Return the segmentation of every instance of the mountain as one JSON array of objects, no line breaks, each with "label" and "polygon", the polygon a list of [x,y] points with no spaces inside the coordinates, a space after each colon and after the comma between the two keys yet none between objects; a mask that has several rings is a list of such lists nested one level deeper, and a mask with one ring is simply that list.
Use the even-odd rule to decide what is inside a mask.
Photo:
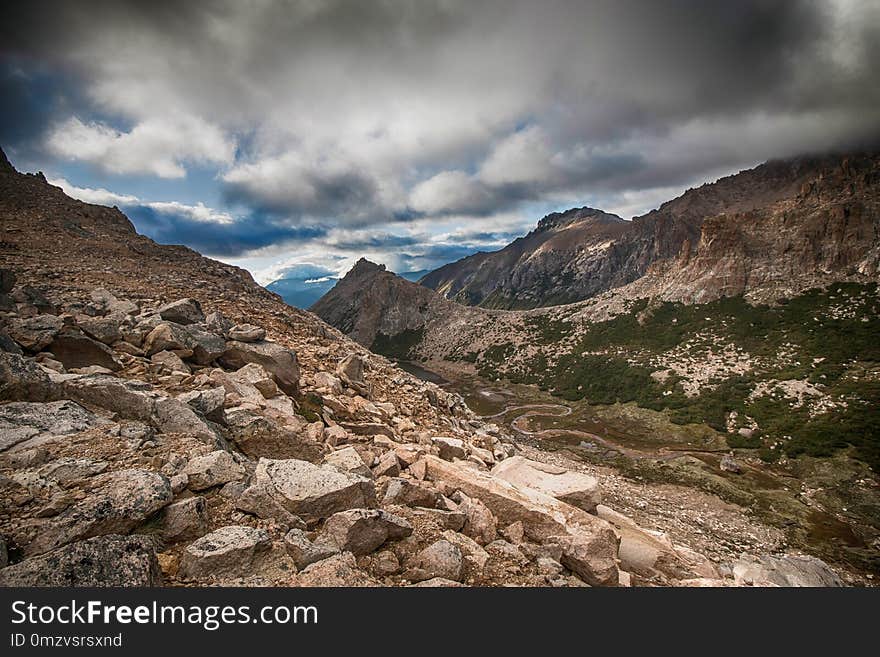
[{"label": "mountain", "polygon": [[325,277],[316,279],[312,278],[284,278],[276,280],[266,285],[266,289],[279,295],[288,305],[302,309],[307,309],[331,289],[335,283],[335,279]]},{"label": "mountain", "polygon": [[[839,202],[844,203],[846,193],[857,201],[863,189],[848,192],[840,179],[842,167],[848,167],[850,174],[857,176],[860,170],[870,176],[876,162],[874,158],[856,155],[844,158],[837,156],[807,157],[770,162],[694,189],[648,213],[629,222],[597,210],[582,208],[550,215],[541,220],[535,230],[497,252],[477,254],[440,268],[421,279],[422,284],[459,303],[490,308],[531,308],[569,303],[590,298],[601,292],[626,285],[644,276],[654,264],[678,257],[684,251],[688,253],[701,241],[703,222],[713,220],[711,230],[717,229],[725,216],[730,226],[744,225],[750,216],[761,216],[773,208],[780,212],[785,204],[789,213],[804,213],[821,198],[808,199],[801,194],[805,184],[812,183],[842,194]],[[839,262],[828,264],[833,267],[844,266]]]}]

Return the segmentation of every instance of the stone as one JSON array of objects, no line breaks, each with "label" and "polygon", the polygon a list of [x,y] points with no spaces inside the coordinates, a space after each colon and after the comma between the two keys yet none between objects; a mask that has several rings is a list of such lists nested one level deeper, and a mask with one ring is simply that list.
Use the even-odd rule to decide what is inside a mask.
[{"label": "stone", "polygon": [[191,372],[190,368],[184,363],[182,359],[173,352],[169,351],[161,351],[154,354],[150,357],[151,362],[155,363],[172,372],[179,372],[187,374]]},{"label": "stone", "polygon": [[74,402],[66,400],[53,402],[13,402],[0,406],[0,452],[26,440],[41,439],[74,434],[94,427],[108,424],[108,422]]},{"label": "stone", "polygon": [[180,567],[181,576],[192,579],[223,575],[239,575],[248,574],[257,563],[261,556],[271,548],[271,538],[265,530],[239,525],[233,525],[220,528],[202,537],[191,544],[183,551]]},{"label": "stone", "polygon": [[193,351],[192,360],[198,364],[203,365],[207,365],[211,363],[221,356],[226,351],[226,343],[225,339],[211,332],[203,330],[193,325],[185,327],[190,336],[189,347]]},{"label": "stone", "polygon": [[493,475],[518,486],[524,486],[534,489],[589,512],[593,512],[602,498],[598,482],[594,477],[555,466],[527,459],[520,456],[514,456],[498,463],[491,471]]},{"label": "stone", "polygon": [[273,496],[272,492],[266,485],[252,485],[245,488],[236,498],[234,504],[236,509],[267,520],[271,519],[280,525],[289,528],[305,529],[306,525],[299,517],[286,510]]},{"label": "stone", "polygon": [[504,526],[521,520],[526,537],[537,543],[557,542],[563,550],[563,563],[590,584],[616,585],[618,581],[616,561],[618,546],[618,538],[610,524],[586,512],[533,489],[521,488],[488,473],[427,455],[423,457],[428,477],[443,481],[449,486],[483,502],[497,520]]},{"label": "stone", "polygon": [[403,518],[377,509],[354,509],[336,513],[325,522],[316,542],[334,546],[340,551],[347,551],[357,556],[371,553],[384,544],[386,540],[398,540],[412,534],[413,530],[409,522]]},{"label": "stone", "polygon": [[89,336],[107,345],[112,345],[116,342],[122,339],[122,334],[119,321],[113,317],[94,317],[82,316],[77,318],[77,326],[81,329]]},{"label": "stone", "polygon": [[349,446],[338,450],[331,452],[325,456],[324,463],[338,468],[347,472],[352,472],[371,479],[373,475],[369,467],[365,464],[361,456],[354,447]]},{"label": "stone", "polygon": [[486,552],[507,560],[512,561],[519,565],[526,564],[529,560],[517,546],[503,539],[497,539],[485,546]]},{"label": "stone", "polygon": [[246,383],[252,385],[260,394],[263,399],[270,399],[280,394],[277,386],[271,374],[261,365],[257,363],[249,363],[230,375],[230,378],[242,383]]},{"label": "stone", "polygon": [[156,409],[156,396],[151,385],[140,381],[131,381],[108,375],[74,375],[65,377],[61,385],[61,396],[74,400],[80,403],[98,407],[116,413],[122,418],[149,422],[153,420]]},{"label": "stone", "polygon": [[321,452],[320,445],[310,439],[305,432],[285,426],[280,425],[269,417],[244,408],[227,409],[227,423],[231,436],[241,451],[251,458],[298,459],[313,461],[319,460]]},{"label": "stone", "polygon": [[153,543],[148,537],[137,536],[105,535],[69,544],[42,555],[34,557],[0,569],[0,587],[138,587],[161,586],[163,582]]},{"label": "stone", "polygon": [[378,587],[380,583],[358,568],[354,555],[344,552],[313,563],[293,577],[292,585],[303,587]]},{"label": "stone", "polygon": [[539,557],[536,562],[538,573],[551,578],[557,577],[565,571],[565,567],[557,561],[548,557]]},{"label": "stone", "polygon": [[57,360],[61,362],[66,369],[84,368],[95,365],[114,371],[122,370],[122,365],[117,361],[112,350],[104,344],[82,334],[72,333],[59,333],[53,340],[48,347]]},{"label": "stone", "polygon": [[844,585],[840,577],[823,561],[815,557],[796,555],[743,555],[732,566],[735,584],[742,586],[816,587],[840,587]]},{"label": "stone", "polygon": [[332,394],[340,395],[343,391],[341,381],[339,379],[328,372],[320,371],[314,375],[314,388],[326,390]]},{"label": "stone", "polygon": [[15,319],[10,322],[6,329],[9,336],[24,349],[33,352],[40,352],[50,345],[63,326],[63,321],[55,315],[38,315],[33,317]]},{"label": "stone", "polygon": [[291,529],[285,536],[284,540],[285,548],[288,554],[293,560],[298,570],[303,570],[312,564],[337,554],[339,551],[335,546],[324,544],[314,542],[310,540],[305,532],[298,528],[296,529]]},{"label": "stone", "polygon": [[195,390],[178,395],[177,399],[187,405],[203,417],[214,422],[221,424],[226,424],[226,417],[224,404],[226,393],[224,387],[216,387],[207,389]]},{"label": "stone", "polygon": [[235,461],[229,452],[222,450],[218,450],[205,455],[191,459],[182,472],[188,476],[188,486],[191,490],[198,491],[203,490],[229,482],[244,479],[246,473],[243,467]]},{"label": "stone", "polygon": [[464,559],[461,551],[456,545],[445,539],[441,539],[416,554],[410,561],[404,575],[408,579],[414,581],[423,581],[438,577],[458,582],[463,579],[464,571]]},{"label": "stone", "polygon": [[110,292],[103,288],[96,288],[90,294],[90,298],[94,302],[105,312],[119,316],[131,315],[136,314],[139,310],[137,304],[129,300],[120,300]]},{"label": "stone", "polygon": [[233,340],[227,343],[226,350],[218,360],[225,367],[232,369],[238,369],[250,363],[256,363],[263,366],[273,377],[281,390],[290,395],[297,395],[300,372],[295,352],[287,349],[276,343],[264,341],[251,343],[247,343]]},{"label": "stone", "polygon": [[209,525],[208,526],[207,506],[204,498],[200,496],[195,496],[171,504],[163,509],[158,520],[159,531],[164,541],[174,542],[197,539],[207,533]]},{"label": "stone", "polygon": [[414,507],[412,513],[416,516],[427,519],[435,523],[442,529],[449,529],[459,533],[465,523],[466,519],[466,515],[460,511],[421,507]]},{"label": "stone", "polygon": [[341,360],[336,369],[336,374],[344,384],[350,387],[363,396],[369,397],[370,393],[370,388],[364,378],[364,360],[359,354],[352,354]]},{"label": "stone", "polygon": [[393,504],[416,507],[435,507],[439,497],[439,493],[425,483],[403,478],[394,478],[389,481],[382,501],[383,505]]},{"label": "stone", "polygon": [[204,322],[204,324],[207,330],[217,335],[223,336],[227,336],[228,332],[233,326],[232,322],[225,317],[221,311],[214,311],[206,315]]},{"label": "stone", "polygon": [[273,495],[285,509],[309,522],[330,516],[337,512],[355,508],[375,507],[375,486],[372,480],[353,473],[343,472],[333,466],[325,465],[320,466],[296,459],[276,460],[261,458],[255,471],[255,483],[268,486]]},{"label": "stone", "polygon": [[106,461],[83,458],[61,457],[39,468],[37,472],[43,478],[54,481],[65,487],[74,482],[92,477],[105,471],[110,464]]},{"label": "stone", "polygon": [[266,332],[263,328],[249,324],[240,324],[229,329],[227,336],[229,339],[247,343],[260,341],[266,338]]},{"label": "stone", "polygon": [[464,557],[467,568],[465,573],[472,576],[480,576],[489,558],[489,554],[482,546],[472,539],[465,535],[451,529],[442,532],[442,537],[459,548]]},{"label": "stone", "polygon": [[171,502],[172,498],[170,483],[163,475],[144,470],[131,469],[117,471],[104,475],[104,480],[83,499],[46,523],[39,526],[38,532],[32,541],[22,547],[26,555],[40,554],[65,544],[104,534],[124,534],[139,526],[148,518]]},{"label": "stone", "polygon": [[722,471],[729,472],[736,474],[740,474],[744,471],[742,467],[731,455],[725,455],[721,457],[719,466]]},{"label": "stone", "polygon": [[451,461],[456,458],[463,459],[467,458],[467,453],[465,449],[464,442],[460,439],[448,437],[432,437],[432,443],[438,448],[440,457],[444,460]]},{"label": "stone", "polygon": [[186,298],[160,306],[155,312],[161,316],[163,320],[174,322],[178,324],[185,325],[201,322],[205,319],[200,303],[196,300],[191,298]]}]

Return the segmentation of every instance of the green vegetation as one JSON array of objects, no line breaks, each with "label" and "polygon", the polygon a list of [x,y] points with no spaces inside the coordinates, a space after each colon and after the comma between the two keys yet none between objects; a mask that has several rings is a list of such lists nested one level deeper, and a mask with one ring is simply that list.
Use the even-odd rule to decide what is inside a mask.
[{"label": "green vegetation", "polygon": [[416,346],[422,341],[424,333],[424,328],[417,329],[407,329],[393,336],[378,332],[370,348],[371,351],[385,356],[392,359],[405,360],[410,359],[412,350]]},{"label": "green vegetation", "polygon": [[[705,424],[725,434],[731,447],[758,449],[761,456],[770,461],[783,454],[825,456],[849,445],[876,471],[880,471],[880,307],[876,285],[844,284],[810,291],[776,306],[751,306],[738,296],[700,305],[635,303],[627,313],[591,326],[567,355],[551,358],[559,341],[571,335],[571,324],[536,316],[527,318],[535,346],[547,347],[529,360],[516,359],[512,345],[499,345],[487,350],[475,360],[482,375],[494,378],[505,377],[516,383],[530,383],[570,401],[583,399],[596,404],[635,402],[642,407],[666,412],[672,421],[681,424]],[[711,348],[714,352],[730,344],[750,354],[753,370],[710,381],[695,397],[685,395],[679,378],[671,374],[662,382],[651,377],[657,356],[676,349],[689,358],[697,358]],[[804,380],[819,386],[833,405],[829,410],[811,415],[809,400],[801,406],[778,390],[769,395],[753,396],[756,385],[765,381]],[[726,433],[730,412],[755,420],[759,428],[750,434]]]}]

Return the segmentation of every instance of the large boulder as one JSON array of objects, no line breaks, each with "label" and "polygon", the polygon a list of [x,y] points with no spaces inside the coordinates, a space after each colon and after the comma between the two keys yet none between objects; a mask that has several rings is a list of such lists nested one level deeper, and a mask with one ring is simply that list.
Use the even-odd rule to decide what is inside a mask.
[{"label": "large boulder", "polygon": [[188,476],[188,487],[195,492],[230,482],[244,479],[246,474],[243,466],[236,462],[229,452],[222,450],[217,450],[206,455],[193,458],[188,462],[183,471]]},{"label": "large boulder", "polygon": [[300,375],[300,370],[295,352],[291,351],[276,343],[265,341],[247,343],[233,340],[227,343],[226,350],[218,360],[225,367],[231,369],[238,369],[250,363],[256,363],[263,366],[266,370],[272,374],[279,387],[287,394],[292,395],[297,394]]},{"label": "large boulder", "polygon": [[520,521],[525,535],[532,541],[542,544],[552,542],[561,546],[564,555],[574,566],[568,566],[590,585],[617,585],[619,578],[617,564],[618,539],[610,523],[534,489],[517,486],[488,473],[457,463],[452,463],[431,455],[423,457],[426,475],[481,501],[489,508],[502,527]]},{"label": "large boulder", "polygon": [[286,551],[293,560],[298,570],[303,570],[313,563],[326,559],[338,553],[339,549],[334,545],[312,542],[303,530],[297,528],[289,531],[285,536],[284,542]]},{"label": "large boulder", "polygon": [[122,339],[122,333],[119,320],[114,317],[94,317],[82,316],[77,319],[77,325],[89,336],[107,345],[111,345]]},{"label": "large boulder", "polygon": [[442,459],[450,461],[456,459],[465,459],[467,455],[464,441],[456,438],[440,436],[431,438],[432,444],[438,448],[439,454]]},{"label": "large boulder", "polygon": [[351,445],[327,454],[324,460],[325,464],[332,465],[344,471],[358,474],[365,477],[372,478],[372,472],[356,449]]},{"label": "large boulder", "polygon": [[734,581],[741,586],[815,587],[840,587],[844,585],[839,576],[823,561],[814,557],[802,555],[743,555],[733,566]]},{"label": "large boulder", "polygon": [[325,545],[332,545],[339,551],[348,551],[358,556],[373,552],[388,540],[398,540],[412,534],[413,528],[406,519],[377,509],[353,509],[334,514],[325,523],[316,541]]},{"label": "large boulder", "polygon": [[441,539],[424,549],[412,558],[404,575],[408,579],[415,581],[423,581],[438,577],[460,583],[464,575],[464,557],[459,547],[446,539]]},{"label": "large boulder", "polygon": [[66,369],[84,368],[95,365],[114,371],[119,371],[123,367],[116,359],[114,353],[108,346],[81,333],[69,332],[62,332],[56,336],[48,346],[48,350],[52,352],[57,360],[61,362]]},{"label": "large boulder", "polygon": [[227,336],[232,340],[243,342],[258,342],[266,338],[266,332],[263,328],[249,324],[241,324],[233,327],[228,330]]},{"label": "large boulder", "polygon": [[207,419],[220,424],[226,424],[225,406],[224,406],[226,393],[224,387],[217,387],[207,389],[195,390],[184,393],[177,396],[178,400],[186,404],[200,415]]},{"label": "large boulder", "polygon": [[73,434],[108,422],[97,416],[73,401],[64,400],[55,402],[14,402],[0,406],[0,452],[20,442],[33,438],[38,439]]},{"label": "large boulder", "polygon": [[363,358],[357,354],[352,354],[341,360],[336,369],[337,376],[347,385],[365,397],[369,397],[370,392],[370,388],[364,377],[365,364]]},{"label": "large boulder", "polygon": [[527,459],[521,456],[514,456],[498,463],[492,470],[492,474],[515,485],[534,489],[589,512],[594,512],[601,499],[601,493],[598,482],[594,477],[555,466]]},{"label": "large boulder", "polygon": [[171,502],[172,494],[169,480],[161,474],[143,470],[121,470],[106,475],[96,488],[90,491],[86,497],[57,516],[33,527],[35,536],[29,542],[19,541],[26,555],[40,554],[65,544],[105,534],[124,534],[141,525],[148,518]]},{"label": "large boulder", "polygon": [[151,329],[142,342],[145,353],[149,356],[164,351],[193,351],[195,340],[189,330],[182,325],[170,322],[163,322]]},{"label": "large boulder", "polygon": [[8,335],[23,348],[33,352],[39,352],[48,346],[63,327],[63,322],[61,318],[54,315],[43,314],[32,317],[15,319],[10,322],[7,328]]},{"label": "large boulder", "polygon": [[153,424],[164,433],[177,433],[193,435],[203,442],[213,445],[218,443],[218,436],[211,427],[194,412],[190,406],[175,398],[162,398],[155,401],[155,414],[152,420]]},{"label": "large boulder", "polygon": [[248,456],[255,459],[261,458],[319,460],[322,446],[304,432],[296,429],[281,425],[262,414],[243,408],[236,408],[227,410],[227,424],[231,435],[237,446]]},{"label": "large boulder", "polygon": [[180,574],[184,577],[195,579],[215,575],[239,575],[249,573],[260,557],[271,548],[271,538],[265,530],[244,526],[234,525],[220,528],[198,539],[184,550],[180,565]]},{"label": "large boulder", "polygon": [[383,500],[384,505],[392,504],[415,507],[425,507],[434,508],[441,495],[426,483],[398,477],[391,479],[388,483]]},{"label": "large boulder", "polygon": [[142,536],[105,535],[67,545],[40,556],[30,558],[0,570],[0,587],[17,587],[44,586],[51,587],[134,587],[161,586],[163,583],[153,544],[149,538]]},{"label": "large boulder", "polygon": [[195,326],[188,326],[187,330],[191,338],[191,348],[193,352],[192,359],[198,364],[205,365],[209,364],[221,356],[226,351],[226,342],[224,338],[210,332],[201,329]]},{"label": "large boulder", "polygon": [[94,406],[116,413],[122,418],[146,422],[152,420],[156,409],[156,401],[157,397],[149,383],[118,378],[110,375],[65,375],[60,383],[61,390],[59,395],[87,405]]},{"label": "large boulder", "polygon": [[173,542],[197,539],[208,532],[208,523],[207,506],[204,498],[200,496],[194,496],[171,504],[163,509],[157,521],[159,532],[163,540]]},{"label": "large boulder", "polygon": [[255,485],[265,485],[284,508],[308,521],[327,518],[340,511],[356,508],[374,507],[376,503],[374,485],[371,479],[327,465],[318,466],[308,462],[294,459],[276,460],[262,458],[258,463],[254,478]]},{"label": "large boulder", "polygon": [[198,301],[191,298],[186,298],[166,304],[158,308],[156,312],[165,320],[179,324],[186,325],[201,322],[206,318]]},{"label": "large boulder", "polygon": [[302,587],[368,587],[379,586],[380,583],[358,568],[354,555],[349,552],[343,552],[311,564],[293,578],[292,585]]}]

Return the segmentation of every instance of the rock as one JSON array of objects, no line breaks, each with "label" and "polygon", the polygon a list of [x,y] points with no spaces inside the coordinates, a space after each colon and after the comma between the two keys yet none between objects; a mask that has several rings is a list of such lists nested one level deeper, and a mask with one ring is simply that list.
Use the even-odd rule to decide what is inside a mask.
[{"label": "rock", "polygon": [[448,437],[432,437],[432,442],[439,450],[440,458],[451,462],[454,458],[465,459],[467,455],[463,441],[459,439]]},{"label": "rock", "polygon": [[515,485],[528,487],[534,489],[589,512],[593,512],[602,498],[598,482],[594,477],[555,466],[542,463],[519,456],[514,456],[498,463],[492,470],[492,474]]},{"label": "rock", "polygon": [[190,373],[190,368],[185,364],[181,358],[171,351],[161,351],[152,355],[150,360],[154,363],[158,364],[172,372],[180,372],[188,374]]},{"label": "rock", "polygon": [[104,481],[86,497],[47,523],[39,525],[39,532],[33,540],[22,547],[26,555],[39,554],[72,542],[105,534],[124,534],[139,526],[148,518],[171,502],[172,498],[170,483],[167,478],[156,473],[143,470],[119,470],[106,475]]},{"label": "rock", "polygon": [[200,496],[195,496],[170,504],[161,512],[158,523],[161,536],[165,541],[174,542],[186,540],[192,540],[204,535],[208,530],[207,506],[204,498]]},{"label": "rock", "polygon": [[618,540],[612,527],[605,521],[534,489],[517,487],[490,474],[428,455],[424,457],[427,475],[431,478],[443,481],[449,486],[483,502],[503,526],[522,521],[525,536],[537,543],[556,542],[562,547],[563,563],[589,584],[616,585],[618,581],[616,562]]},{"label": "rock", "polygon": [[289,395],[297,395],[300,372],[295,353],[273,342],[264,342],[247,343],[236,341],[230,341],[227,345],[227,349],[218,360],[225,367],[232,369],[238,369],[250,363],[256,363],[263,366],[273,377],[280,388]]},{"label": "rock", "polygon": [[359,354],[351,354],[343,359],[338,365],[336,369],[336,375],[347,385],[365,397],[369,397],[370,393],[370,388],[364,378],[364,360]]},{"label": "rock", "polygon": [[497,536],[497,521],[493,513],[480,499],[470,497],[459,492],[455,497],[461,501],[457,510],[465,515],[465,521],[461,529],[462,533],[472,538],[480,544],[485,545],[495,540]]},{"label": "rock", "polygon": [[549,578],[553,578],[560,575],[564,572],[565,568],[560,562],[548,557],[539,557],[536,562],[538,573],[546,576]]},{"label": "rock", "polygon": [[46,479],[54,481],[65,487],[76,481],[89,478],[105,471],[109,465],[107,461],[97,461],[92,459],[84,458],[60,457],[39,468],[38,475]]},{"label": "rock", "polygon": [[365,464],[361,456],[354,447],[348,446],[330,453],[325,456],[324,463],[338,468],[344,471],[354,473],[371,479],[373,475],[369,467]]},{"label": "rock", "polygon": [[391,550],[385,550],[378,553],[373,560],[373,570],[381,576],[387,576],[395,574],[400,571],[400,562]]},{"label": "rock", "polygon": [[67,400],[47,403],[37,402],[14,402],[0,406],[0,452],[19,443],[33,438],[42,439],[72,434],[109,423],[74,402]]},{"label": "rock", "polygon": [[604,505],[597,505],[597,515],[612,524],[620,537],[619,556],[621,566],[625,571],[638,574],[644,577],[652,578],[662,574],[675,579],[693,576],[687,563],[679,556],[671,542],[661,534],[649,532],[640,527],[629,518],[612,510]]},{"label": "rock", "polygon": [[513,544],[519,544],[523,542],[524,538],[524,528],[521,521],[518,521],[509,525],[500,532]]},{"label": "rock", "polygon": [[107,345],[112,345],[116,342],[122,339],[122,335],[119,321],[112,317],[91,317],[83,316],[77,318],[77,325],[89,336]]},{"label": "rock", "polygon": [[438,577],[458,582],[462,580],[464,573],[464,559],[461,551],[456,545],[445,539],[441,539],[424,549],[412,558],[404,575],[408,579],[415,581],[423,581]]},{"label": "rock", "polygon": [[[0,351],[12,353],[19,355],[24,354],[21,348],[4,330],[0,329]],[[0,311],[2,311],[2,295],[0,295]]]},{"label": "rock", "polygon": [[743,471],[742,467],[731,455],[725,455],[721,457],[719,466],[722,471],[730,472],[736,474],[741,474]]},{"label": "rock", "polygon": [[38,352],[43,350],[48,346],[63,327],[63,321],[55,315],[38,315],[33,317],[15,319],[10,322],[7,328],[8,335],[23,348],[32,352]]},{"label": "rock", "polygon": [[749,555],[743,554],[740,559],[733,564],[733,574],[736,584],[742,586],[818,587],[840,587],[844,585],[839,576],[822,560],[809,556],[787,555]]},{"label": "rock", "polygon": [[312,461],[319,460],[321,451],[320,445],[312,441],[305,432],[279,425],[273,420],[255,412],[243,408],[227,410],[227,425],[236,444],[248,457],[256,459],[263,457],[267,458],[284,459],[292,458]]},{"label": "rock", "polygon": [[488,554],[493,554],[506,560],[511,561],[519,565],[526,564],[529,560],[516,545],[502,539],[498,539],[486,545],[485,550]]},{"label": "rock", "polygon": [[229,451],[217,450],[206,455],[194,458],[189,461],[182,472],[188,476],[188,486],[191,490],[198,491],[203,490],[229,482],[244,479],[245,471],[243,467],[235,461]]},{"label": "rock", "polygon": [[293,578],[292,586],[309,587],[372,587],[377,586],[381,584],[358,568],[354,555],[344,552],[319,561],[310,565]]},{"label": "rock", "polygon": [[49,586],[54,587],[134,587],[161,586],[163,583],[153,544],[149,538],[141,536],[106,535],[66,545],[43,555],[24,560],[0,570],[0,586],[11,587]]},{"label": "rock", "polygon": [[434,522],[442,529],[449,529],[459,533],[465,523],[466,519],[466,515],[460,511],[421,507],[414,507],[412,512],[417,516],[425,518]]},{"label": "rock", "polygon": [[224,405],[226,392],[224,388],[220,387],[215,388],[196,390],[178,395],[177,399],[187,405],[202,416],[207,419],[220,424],[226,424],[226,417]]},{"label": "rock", "polygon": [[186,298],[160,306],[156,311],[163,319],[183,325],[193,324],[203,321],[205,318],[204,314],[198,301],[191,298]]},{"label": "rock", "polygon": [[285,536],[284,541],[286,550],[293,560],[298,570],[303,570],[312,564],[337,554],[339,551],[335,546],[312,542],[308,537],[305,532],[300,529],[292,529]]},{"label": "rock", "polygon": [[260,327],[248,324],[241,324],[233,327],[228,330],[227,337],[232,340],[248,343],[262,341],[266,336],[266,331]]},{"label": "rock", "polygon": [[397,540],[412,535],[413,529],[409,522],[402,518],[381,510],[371,509],[354,509],[333,514],[325,523],[316,542],[334,546],[340,551],[347,551],[357,556],[373,552],[388,540]]},{"label": "rock", "polygon": [[17,354],[4,351],[0,353],[0,400],[14,400],[37,401],[47,400],[53,387],[47,373],[37,365],[34,361]]},{"label": "rock", "polygon": [[195,326],[188,326],[186,329],[190,336],[190,348],[193,353],[192,360],[201,365],[208,365],[221,356],[226,351],[226,342],[224,338],[210,332],[202,330]]},{"label": "rock", "polygon": [[207,444],[216,445],[218,440],[217,435],[188,405],[175,398],[165,398],[155,401],[155,415],[153,419],[154,425],[164,433],[177,433],[193,435]]},{"label": "rock", "polygon": [[121,300],[104,288],[97,288],[90,293],[90,298],[106,312],[113,315],[119,316],[132,315],[137,313],[139,309],[136,303],[129,300]]},{"label": "rock", "polygon": [[164,322],[154,327],[146,336],[143,341],[143,350],[149,357],[161,351],[185,351],[192,350],[195,341],[187,328],[179,324]]},{"label": "rock", "polygon": [[488,552],[474,540],[464,535],[453,530],[449,529],[442,532],[443,538],[458,547],[464,556],[465,562],[467,567],[466,574],[473,576],[480,576],[489,558]]},{"label": "rock", "polygon": [[72,333],[59,333],[49,345],[49,349],[58,361],[62,362],[66,369],[84,368],[95,365],[105,368],[111,371],[117,371],[122,368],[121,364],[115,359],[114,352],[104,344],[82,334]]},{"label": "rock", "polygon": [[262,555],[271,548],[271,540],[268,533],[264,530],[245,526],[235,525],[220,528],[195,541],[184,550],[180,566],[180,572],[183,577],[194,579],[220,575],[240,575],[249,573]]},{"label": "rock", "polygon": [[268,486],[273,495],[285,509],[309,522],[322,518],[327,518],[337,512],[349,509],[375,507],[375,489],[372,480],[352,473],[347,473],[328,465],[318,466],[308,462],[294,459],[274,460],[262,458],[258,463],[255,474],[255,483]]},{"label": "rock", "polygon": [[272,492],[266,485],[253,485],[245,488],[235,500],[235,508],[244,512],[255,515],[263,519],[270,519],[287,528],[294,528],[305,529],[306,525],[299,517],[286,510],[273,496]]},{"label": "rock", "polygon": [[394,504],[407,506],[432,508],[436,506],[439,496],[438,492],[426,484],[408,479],[402,478],[394,478],[389,481],[382,501],[383,505]]}]

